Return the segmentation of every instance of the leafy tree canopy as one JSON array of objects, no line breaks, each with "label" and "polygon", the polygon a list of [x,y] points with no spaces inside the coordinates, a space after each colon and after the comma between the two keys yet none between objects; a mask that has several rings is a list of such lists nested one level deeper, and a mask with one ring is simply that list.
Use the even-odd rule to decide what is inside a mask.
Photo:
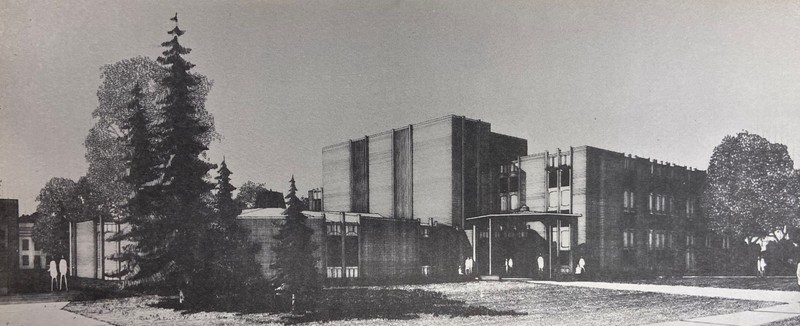
[{"label": "leafy tree canopy", "polygon": [[744,131],[734,136],[726,136],[720,145],[715,148],[709,164],[703,196],[703,208],[709,219],[709,225],[713,230],[745,238],[762,238],[788,226],[798,225],[799,185],[792,161],[785,145],[770,142],[761,136]]},{"label": "leafy tree canopy", "polygon": [[[162,108],[156,104],[167,92],[166,87],[159,82],[167,75],[168,71],[154,60],[146,57],[139,56],[103,66],[101,70],[101,84],[97,92],[99,104],[92,114],[95,119],[95,124],[90,130],[85,142],[87,150],[86,156],[89,166],[87,177],[93,188],[106,200],[103,209],[116,217],[124,216],[124,206],[132,190],[130,185],[123,180],[127,173],[125,157],[131,150],[126,141],[128,130],[123,127],[136,111],[129,105],[133,98],[133,88],[138,84],[142,90],[140,103],[143,107],[148,121],[158,121]],[[191,74],[199,81],[191,96],[193,105],[202,108],[212,84],[206,77],[199,74]],[[213,129],[213,118],[206,110],[198,110],[199,119],[207,127],[207,131],[200,136],[201,140],[206,146],[218,136]],[[160,130],[153,130],[155,134],[159,134]]]}]

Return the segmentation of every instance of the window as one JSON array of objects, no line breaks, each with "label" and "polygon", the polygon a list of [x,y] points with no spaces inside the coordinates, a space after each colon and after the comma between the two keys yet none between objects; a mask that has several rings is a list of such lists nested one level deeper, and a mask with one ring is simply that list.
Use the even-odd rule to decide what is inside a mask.
[{"label": "window", "polygon": [[658,231],[655,233],[656,239],[656,249],[661,250],[663,250],[665,247],[665,239],[666,235],[664,231]]},{"label": "window", "polygon": [[558,182],[557,178],[558,178],[557,172],[556,170],[552,170],[548,172],[548,187],[551,188],[555,188],[558,186]]},{"label": "window", "polygon": [[561,185],[562,187],[566,187],[570,186],[570,176],[571,170],[569,169],[562,169],[561,172]]},{"label": "window", "polygon": [[506,211],[510,210],[509,208],[509,204],[506,196],[502,195],[500,197],[500,210],[502,211]]},{"label": "window", "polygon": [[629,200],[629,193],[626,189],[623,194],[623,208],[628,208],[630,207]]},{"label": "window", "polygon": [[28,251],[29,249],[29,240],[27,239],[23,239],[22,242],[22,250],[24,251]]},{"label": "window", "polygon": [[6,234],[7,230],[3,229],[4,230],[0,230],[0,250],[5,250],[7,247],[7,238]]},{"label": "window", "polygon": [[341,235],[342,230],[341,229],[341,224],[337,224],[331,223],[332,224],[327,224],[327,234],[331,236]]},{"label": "window", "polygon": [[39,255],[35,255],[34,257],[34,261],[33,263],[34,267],[41,267],[42,265],[41,261],[41,257]]},{"label": "window", "polygon": [[623,248],[626,249],[630,249],[635,247],[634,234],[635,233],[631,230],[627,230],[623,231]]},{"label": "window", "polygon": [[725,235],[722,238],[722,248],[725,249],[730,249],[730,247],[729,236]]},{"label": "window", "polygon": [[686,238],[686,244],[687,248],[689,247],[693,247],[694,245],[694,236],[692,235],[687,235]]},{"label": "window", "polygon": [[706,248],[710,248],[712,247],[711,242],[712,244],[712,239],[711,235],[706,235],[705,238],[705,246]]},{"label": "window", "polygon": [[350,224],[346,225],[346,235],[349,236],[357,236],[358,234],[358,225],[353,224]]},{"label": "window", "polygon": [[687,218],[692,218],[692,217],[694,213],[694,203],[690,200],[692,199],[687,199],[686,204],[686,214]]},{"label": "window", "polygon": [[23,255],[22,258],[22,266],[28,266],[30,265],[29,256],[27,255]]},{"label": "window", "polygon": [[655,201],[653,193],[650,193],[649,195],[648,208],[651,213],[652,211],[653,213],[655,204],[654,201]]},{"label": "window", "polygon": [[651,164],[650,170],[650,174],[654,174],[655,170],[655,164],[653,161]]},{"label": "window", "polygon": [[633,209],[634,207],[634,193],[631,191],[627,191],[626,189],[623,194],[623,207],[627,210]]},{"label": "window", "polygon": [[630,158],[626,157],[625,157],[623,162],[624,168],[625,169],[630,169],[632,167],[631,160]]}]

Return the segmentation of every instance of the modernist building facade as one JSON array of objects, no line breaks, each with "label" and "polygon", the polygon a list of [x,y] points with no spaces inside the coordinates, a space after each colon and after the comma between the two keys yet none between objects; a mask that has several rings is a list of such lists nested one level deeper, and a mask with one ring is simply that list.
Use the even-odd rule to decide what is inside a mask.
[{"label": "modernist building facade", "polygon": [[[323,151],[323,186],[321,191],[321,210],[377,215],[388,220],[415,220],[432,225],[444,225],[460,231],[469,240],[475,272],[485,275],[507,275],[551,277],[555,274],[573,273],[580,260],[585,263],[584,271],[594,274],[618,275],[622,273],[657,274],[714,272],[714,268],[724,269],[734,253],[729,238],[709,233],[699,203],[706,172],[686,167],[589,146],[580,146],[528,155],[526,140],[492,132],[489,123],[457,116],[448,116],[325,147]],[[545,261],[545,273],[539,272],[538,257]]]}]

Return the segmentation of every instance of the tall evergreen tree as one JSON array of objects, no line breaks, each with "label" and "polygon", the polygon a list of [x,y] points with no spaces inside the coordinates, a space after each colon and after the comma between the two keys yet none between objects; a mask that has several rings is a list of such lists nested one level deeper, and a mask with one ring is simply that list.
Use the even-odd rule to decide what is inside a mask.
[{"label": "tall evergreen tree", "polygon": [[320,277],[316,269],[316,259],[313,254],[317,247],[312,241],[313,230],[305,224],[307,218],[302,212],[302,203],[296,195],[297,190],[293,175],[288,193],[285,197],[288,206],[284,212],[286,216],[284,223],[280,228],[278,234],[274,237],[277,242],[272,248],[275,254],[275,260],[271,266],[276,272],[274,281],[284,293],[291,295],[293,304],[292,309],[307,308],[311,306],[322,287]]},{"label": "tall evergreen tree", "polygon": [[173,288],[188,288],[198,285],[191,281],[203,267],[203,240],[208,223],[212,220],[213,210],[206,199],[215,185],[206,180],[208,172],[214,165],[205,161],[200,157],[207,148],[203,138],[211,128],[207,120],[203,120],[204,110],[193,101],[196,89],[200,84],[199,79],[188,71],[195,66],[183,58],[191,50],[180,45],[178,37],[186,32],[179,29],[177,25],[167,33],[174,37],[161,45],[167,48],[158,60],[168,72],[160,82],[167,93],[160,102],[162,114],[154,129],[159,133],[159,141],[156,146],[159,162],[155,169],[158,179],[142,184],[140,191],[149,194],[148,203],[134,204],[148,207],[131,226],[128,239],[137,241],[127,253],[133,256],[135,274],[129,284],[157,282]]}]

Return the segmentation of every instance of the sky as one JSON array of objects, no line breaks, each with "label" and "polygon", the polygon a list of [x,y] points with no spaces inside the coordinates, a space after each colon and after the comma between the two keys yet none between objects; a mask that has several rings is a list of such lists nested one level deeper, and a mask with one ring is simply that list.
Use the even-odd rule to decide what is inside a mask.
[{"label": "sky", "polygon": [[800,154],[800,1],[377,1],[27,1],[5,0],[0,7],[0,198],[19,198],[21,214],[34,212],[38,192],[51,177],[79,178],[87,172],[84,141],[92,125],[101,66],[136,56],[158,57],[173,25],[169,18],[178,12],[181,28],[187,31],[180,43],[194,50],[186,57],[197,66],[193,69],[215,82],[205,104],[223,138],[212,143],[207,157],[216,164],[225,156],[236,186],[250,179],[285,193],[293,174],[301,191],[321,186],[321,148],[327,145],[454,113],[491,123],[493,131],[528,139],[528,153],[587,145],[705,169],[713,150],[725,136],[748,130],[787,145],[793,158]]}]

